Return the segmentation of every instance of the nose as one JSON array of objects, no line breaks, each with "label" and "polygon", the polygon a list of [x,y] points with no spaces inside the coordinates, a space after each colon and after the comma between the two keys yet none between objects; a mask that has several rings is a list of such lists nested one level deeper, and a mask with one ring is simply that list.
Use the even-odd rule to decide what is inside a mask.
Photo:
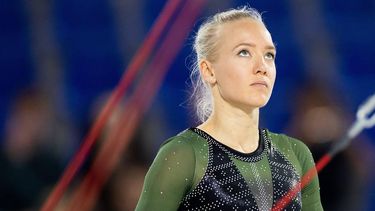
[{"label": "nose", "polygon": [[262,57],[258,57],[258,58],[255,65],[254,72],[256,74],[267,75],[267,68],[265,59]]}]

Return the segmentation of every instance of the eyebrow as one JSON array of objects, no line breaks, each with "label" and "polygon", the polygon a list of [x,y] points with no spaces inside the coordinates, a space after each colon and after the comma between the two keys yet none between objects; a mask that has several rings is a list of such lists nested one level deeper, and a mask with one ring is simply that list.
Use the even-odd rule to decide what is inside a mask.
[{"label": "eyebrow", "polygon": [[[252,43],[241,43],[237,45],[233,48],[233,50],[239,47],[239,46],[246,45],[244,46],[256,47],[256,44]],[[270,50],[275,50],[276,52],[276,48],[275,45],[268,45],[264,48]]]}]

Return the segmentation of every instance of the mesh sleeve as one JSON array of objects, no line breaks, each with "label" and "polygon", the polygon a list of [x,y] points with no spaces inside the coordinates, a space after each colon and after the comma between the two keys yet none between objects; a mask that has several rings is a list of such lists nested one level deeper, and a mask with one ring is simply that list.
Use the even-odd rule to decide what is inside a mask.
[{"label": "mesh sleeve", "polygon": [[185,194],[190,190],[194,176],[195,164],[195,155],[194,150],[188,140],[184,140],[180,137],[176,137],[169,140],[161,147],[146,176],[142,192],[136,208],[137,211],[150,210],[177,210]]},{"label": "mesh sleeve", "polygon": [[[320,190],[318,177],[317,175],[314,179],[301,190],[302,194],[302,210],[317,211],[323,210],[320,198]],[[300,162],[302,169],[302,173],[303,175],[307,173],[311,168],[315,168],[315,165],[314,160],[310,151],[306,145],[297,139],[294,143],[296,143],[295,147],[298,148],[294,150],[294,151]]]}]

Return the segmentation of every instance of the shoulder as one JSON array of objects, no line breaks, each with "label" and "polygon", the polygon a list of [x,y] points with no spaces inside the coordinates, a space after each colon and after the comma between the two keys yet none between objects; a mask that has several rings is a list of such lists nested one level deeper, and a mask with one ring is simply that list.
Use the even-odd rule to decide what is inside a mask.
[{"label": "shoulder", "polygon": [[311,167],[315,165],[313,157],[311,152],[306,144],[301,141],[297,139],[284,134],[280,134],[267,131],[271,142],[272,146],[276,147],[279,151],[287,157],[292,163],[296,164],[298,163],[302,168],[301,170],[304,172]]},{"label": "shoulder", "polygon": [[306,145],[306,144],[302,142],[302,141],[284,134],[282,134],[271,132],[267,130],[268,136],[269,136],[271,140],[271,144],[275,145],[278,148],[293,150],[296,154],[307,153],[307,154],[311,154],[310,150],[309,149]]},{"label": "shoulder", "polygon": [[197,138],[195,133],[189,129],[187,129],[182,131],[176,135],[169,138],[165,141],[162,143],[161,148],[168,147],[185,147],[193,144],[193,140]]},{"label": "shoulder", "polygon": [[183,131],[174,136],[169,138],[165,141],[164,141],[160,147],[159,152],[160,153],[164,154],[168,154],[172,153],[175,154],[194,155],[194,146],[197,139],[199,139],[198,135],[191,130],[187,129]]}]

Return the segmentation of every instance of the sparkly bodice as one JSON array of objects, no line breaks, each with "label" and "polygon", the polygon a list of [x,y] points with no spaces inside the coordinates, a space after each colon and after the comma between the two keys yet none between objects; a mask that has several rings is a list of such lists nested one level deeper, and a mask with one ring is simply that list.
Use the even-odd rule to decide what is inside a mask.
[{"label": "sparkly bodice", "polygon": [[[314,164],[311,153],[302,142],[285,135],[272,133],[267,130],[260,130],[259,148],[251,153],[242,153],[222,144],[201,130],[192,128],[188,129],[169,139],[162,145],[147,174],[140,199],[137,205],[136,211],[212,210],[269,210],[294,184],[298,184],[301,175],[305,174]],[[314,178],[285,209],[290,210],[298,210],[319,211],[323,210],[320,201],[318,178]]]},{"label": "sparkly bodice", "polygon": [[[271,144],[268,138],[265,130],[261,130],[259,146],[255,152],[247,154],[238,152],[222,144],[203,131],[197,128],[192,128],[193,131],[207,140],[208,146],[208,164],[207,169],[203,177],[197,186],[189,193],[185,197],[182,201],[179,210],[270,210],[275,202],[281,199],[294,185],[298,184],[300,177],[291,163],[276,149]],[[238,159],[247,162],[254,176],[255,181],[246,181],[239,169],[235,164],[232,159]],[[260,161],[265,158],[269,164],[269,168],[271,172],[271,181],[261,176],[254,164]],[[286,210],[301,210],[301,194],[299,193],[293,201],[286,208]]]}]

